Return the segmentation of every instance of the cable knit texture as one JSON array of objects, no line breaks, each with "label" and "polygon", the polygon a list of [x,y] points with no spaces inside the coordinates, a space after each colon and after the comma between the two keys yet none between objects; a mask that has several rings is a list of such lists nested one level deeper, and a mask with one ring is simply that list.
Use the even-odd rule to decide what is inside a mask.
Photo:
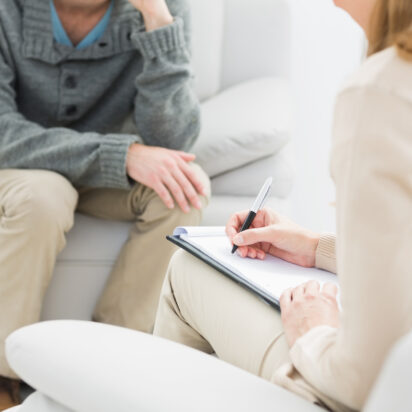
[{"label": "cable knit texture", "polygon": [[169,8],[175,19],[171,25],[146,33],[142,15],[126,0],[116,0],[109,24],[103,36],[95,43],[81,50],[59,44],[54,41],[49,0],[1,0],[0,5],[0,168],[45,169],[60,173],[77,186],[129,188],[130,182],[126,174],[126,157],[128,148],[133,142],[184,150],[190,148],[199,134],[200,126],[199,104],[193,89],[190,50],[190,14],[186,0],[169,0]]},{"label": "cable knit texture", "polygon": [[320,238],[318,246],[316,252],[316,266],[317,268],[329,271],[333,273],[337,273],[336,264],[336,239],[335,235],[331,234],[322,234]]}]

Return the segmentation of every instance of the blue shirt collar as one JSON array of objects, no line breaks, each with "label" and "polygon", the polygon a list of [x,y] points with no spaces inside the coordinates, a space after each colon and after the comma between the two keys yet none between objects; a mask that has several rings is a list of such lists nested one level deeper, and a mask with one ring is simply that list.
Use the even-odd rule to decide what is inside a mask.
[{"label": "blue shirt collar", "polygon": [[[114,1],[112,0],[110,5],[107,11],[101,20],[75,48],[79,50],[87,47],[99,40],[104,33],[109,23],[111,15],[113,9]],[[66,46],[74,47],[63,26],[61,22],[55,7],[53,0],[50,0],[51,15],[52,19],[53,35],[56,42]]]}]

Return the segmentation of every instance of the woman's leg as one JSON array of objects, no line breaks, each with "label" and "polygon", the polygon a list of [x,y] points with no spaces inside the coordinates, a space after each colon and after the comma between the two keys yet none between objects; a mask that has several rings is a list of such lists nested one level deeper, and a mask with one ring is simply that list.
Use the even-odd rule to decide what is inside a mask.
[{"label": "woman's leg", "polygon": [[184,344],[208,353],[216,352],[218,357],[236,366],[269,380],[277,368],[288,361],[288,347],[284,336],[279,312],[274,309],[245,289],[207,265],[183,251],[179,251],[172,258],[162,292],[154,333],[158,335]]}]

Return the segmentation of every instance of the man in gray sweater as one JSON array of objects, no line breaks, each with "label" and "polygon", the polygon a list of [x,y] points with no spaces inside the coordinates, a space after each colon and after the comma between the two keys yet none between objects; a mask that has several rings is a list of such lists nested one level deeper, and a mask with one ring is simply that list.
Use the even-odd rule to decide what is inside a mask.
[{"label": "man in gray sweater", "polygon": [[65,245],[65,234],[72,227],[75,210],[102,218],[134,221],[135,225],[120,255],[104,292],[95,310],[95,320],[151,332],[162,281],[173,248],[162,239],[178,225],[199,223],[201,210],[209,193],[209,182],[204,173],[192,163],[194,156],[183,151],[191,147],[200,130],[199,106],[191,85],[189,12],[186,0],[11,0],[1,0],[0,5],[0,410],[17,402],[15,376],[8,366],[4,354],[4,339],[18,327],[38,321],[45,291],[52,275],[57,255]]}]

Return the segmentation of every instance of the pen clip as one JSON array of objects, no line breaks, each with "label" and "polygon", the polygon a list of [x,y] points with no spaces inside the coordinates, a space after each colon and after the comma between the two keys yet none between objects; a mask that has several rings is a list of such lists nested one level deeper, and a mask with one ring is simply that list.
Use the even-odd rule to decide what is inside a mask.
[{"label": "pen clip", "polygon": [[262,209],[269,195],[271,188],[271,187],[270,185],[263,199],[262,200],[261,204],[259,208],[260,211],[261,207]]},{"label": "pen clip", "polygon": [[251,210],[256,213],[261,209],[269,194],[273,180],[271,176],[270,178],[266,179],[266,180],[259,193],[253,205]]}]

